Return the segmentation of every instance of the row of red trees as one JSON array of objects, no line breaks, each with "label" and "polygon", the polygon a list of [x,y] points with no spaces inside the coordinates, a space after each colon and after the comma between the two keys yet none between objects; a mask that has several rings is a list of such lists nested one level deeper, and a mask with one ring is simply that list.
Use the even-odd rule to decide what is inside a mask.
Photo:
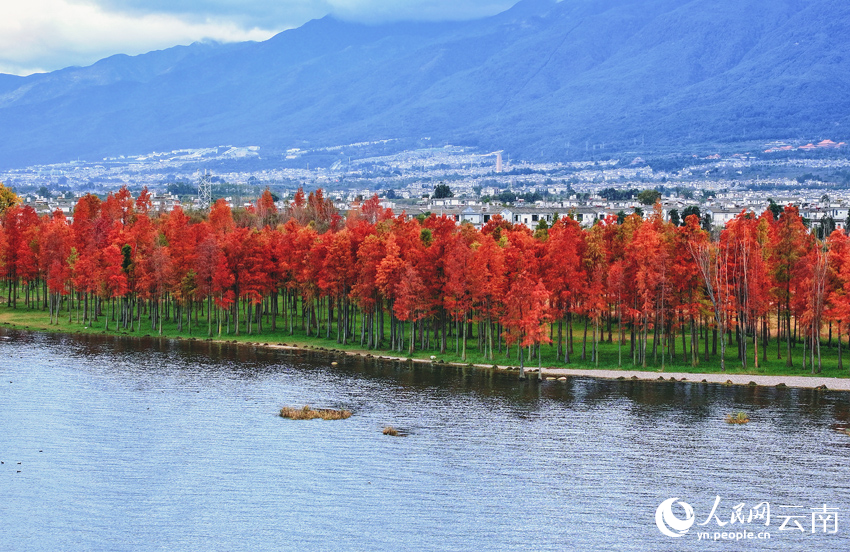
[{"label": "row of red trees", "polygon": [[495,216],[480,231],[445,217],[412,218],[380,208],[377,196],[352,209],[343,220],[318,190],[306,197],[301,191],[285,210],[279,213],[267,191],[252,208],[235,213],[220,199],[206,215],[184,212],[154,213],[146,190],[135,200],[125,188],[102,201],[91,194],[79,199],[71,223],[59,212],[40,218],[29,206],[12,206],[3,214],[0,247],[9,304],[48,309],[53,324],[62,316],[84,322],[104,317],[107,328],[140,331],[143,322],[161,333],[164,320],[183,332],[204,324],[207,334],[298,330],[346,343],[359,340],[363,347],[403,350],[454,348],[464,359],[470,345],[492,360],[498,350],[540,360],[540,345],[550,343],[564,363],[580,359],[598,363],[599,341],[616,341],[620,363],[625,352],[636,366],[680,360],[694,364],[718,354],[724,364],[730,340],[745,368],[767,358],[769,340],[776,339],[776,354],[792,365],[792,347],[801,339],[813,370],[820,365],[821,334],[826,324],[837,329],[839,347],[850,303],[850,250],[845,233],[837,230],[822,243],[805,227],[795,207],[787,207],[776,220],[769,209],[759,216],[743,212],[713,239],[692,215],[679,227],[663,220],[659,206],[646,220],[634,214],[618,224],[614,216],[585,229],[568,216],[534,232]]}]

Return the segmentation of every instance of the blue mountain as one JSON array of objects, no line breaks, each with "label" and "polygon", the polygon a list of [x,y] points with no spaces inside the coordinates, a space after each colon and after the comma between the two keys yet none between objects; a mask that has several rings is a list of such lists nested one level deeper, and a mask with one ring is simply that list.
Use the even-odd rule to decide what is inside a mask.
[{"label": "blue mountain", "polygon": [[635,149],[637,143],[646,151],[753,140],[848,138],[850,127],[850,3],[822,0],[567,0],[525,0],[497,16],[465,22],[361,24],[325,17],[258,43],[198,43],[132,57],[117,55],[83,68],[74,67],[26,77],[0,75],[0,166],[10,166],[225,144],[259,145],[270,150],[340,144],[389,138],[413,141],[426,136],[438,141],[507,150],[512,156],[543,160],[575,157],[594,145],[606,152]]}]

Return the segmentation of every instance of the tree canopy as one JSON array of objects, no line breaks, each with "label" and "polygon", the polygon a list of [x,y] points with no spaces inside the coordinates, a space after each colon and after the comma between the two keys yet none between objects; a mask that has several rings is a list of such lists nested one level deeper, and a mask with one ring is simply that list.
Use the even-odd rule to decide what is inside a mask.
[{"label": "tree canopy", "polygon": [[440,183],[435,186],[434,191],[432,197],[436,199],[449,198],[454,197],[454,194],[448,184]]},{"label": "tree canopy", "polygon": [[[599,362],[599,342],[616,329],[634,366],[669,362],[678,355],[676,335],[682,336],[681,361],[698,364],[701,340],[709,357],[708,334],[715,332],[724,363],[728,335],[737,341],[738,360],[745,368],[765,358],[770,326],[775,324],[777,351],[792,365],[792,340],[799,333],[810,355],[802,360],[820,368],[820,328],[831,322],[841,334],[850,312],[850,248],[841,228],[820,237],[805,226],[796,207],[785,207],[776,218],[771,208],[758,215],[743,210],[717,235],[702,229],[698,211],[686,209],[682,226],[665,221],[658,203],[645,218],[637,214],[610,216],[586,229],[569,216],[541,224],[533,231],[494,215],[480,230],[444,216],[409,217],[382,207],[378,196],[353,204],[343,218],[319,190],[296,193],[292,201],[280,207],[268,190],[250,207],[236,211],[219,199],[205,216],[190,216],[178,207],[170,212],[154,212],[147,189],[134,199],[126,187],[102,200],[91,194],[78,199],[71,224],[60,211],[40,218],[32,208],[11,202],[0,219],[0,257],[10,305],[16,308],[20,289],[29,308],[46,308],[57,324],[63,311],[84,321],[104,317],[118,331],[140,331],[144,320],[159,332],[167,319],[189,333],[204,313],[207,335],[259,333],[279,325],[347,343],[359,339],[362,347],[412,351],[437,347],[442,353],[452,346],[465,359],[469,340],[488,361],[499,352],[516,356],[520,364],[541,357],[541,347],[551,343],[559,359]],[[579,352],[574,342],[578,323],[585,327]]]}]

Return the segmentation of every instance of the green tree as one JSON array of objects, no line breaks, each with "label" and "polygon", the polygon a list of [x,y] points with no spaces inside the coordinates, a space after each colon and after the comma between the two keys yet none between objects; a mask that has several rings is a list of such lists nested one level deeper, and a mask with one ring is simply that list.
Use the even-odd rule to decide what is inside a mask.
[{"label": "green tree", "polygon": [[646,189],[638,193],[637,199],[644,205],[650,206],[655,204],[655,202],[661,198],[661,193],[654,189]]},{"label": "green tree", "polygon": [[177,182],[171,183],[166,186],[166,189],[169,193],[180,196],[192,196],[197,194],[197,186],[186,182],[181,182]]},{"label": "green tree", "polygon": [[775,221],[779,218],[783,210],[772,198],[768,198],[768,208],[772,213]]},{"label": "green tree", "polygon": [[832,216],[826,216],[821,219],[821,223],[818,227],[817,232],[819,239],[825,239],[836,229],[836,225],[835,221]]},{"label": "green tree", "polygon": [[622,209],[616,213],[617,218],[617,223],[619,224],[623,224],[627,215],[625,213]]},{"label": "green tree", "polygon": [[549,226],[545,218],[546,217],[541,217],[535,230],[534,235],[535,238],[541,241],[545,241],[548,236],[548,232]]},{"label": "green tree", "polygon": [[699,218],[701,218],[701,214],[700,210],[698,206],[689,206],[682,210],[681,219],[684,221],[690,215],[695,215]]},{"label": "green tree", "polygon": [[121,253],[123,258],[122,263],[122,269],[125,273],[129,273],[132,262],[132,248],[129,244],[125,244],[121,249]]},{"label": "green tree", "polygon": [[448,185],[441,182],[435,186],[434,192],[432,198],[436,199],[449,198],[454,197],[454,194]]},{"label": "green tree", "polygon": [[681,221],[678,209],[671,209],[669,213],[669,218],[670,222],[676,226],[681,226]]},{"label": "green tree", "polygon": [[14,205],[20,204],[22,200],[19,196],[0,182],[0,217],[5,213],[7,209]]},{"label": "green tree", "polygon": [[433,237],[432,230],[428,228],[422,228],[420,232],[420,241],[425,247],[429,247],[433,241]]}]

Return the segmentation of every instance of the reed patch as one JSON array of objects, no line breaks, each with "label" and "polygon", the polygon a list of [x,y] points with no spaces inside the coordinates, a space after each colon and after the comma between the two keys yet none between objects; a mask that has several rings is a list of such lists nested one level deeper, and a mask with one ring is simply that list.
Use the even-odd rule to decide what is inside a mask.
[{"label": "reed patch", "polygon": [[743,411],[740,411],[736,413],[727,414],[725,420],[728,424],[744,424],[749,422],[750,420],[749,416]]},{"label": "reed patch", "polygon": [[286,418],[296,420],[306,420],[320,418],[324,420],[339,420],[349,418],[352,414],[350,410],[320,409],[311,409],[308,404],[301,408],[295,408],[286,406],[280,409],[280,416]]}]

